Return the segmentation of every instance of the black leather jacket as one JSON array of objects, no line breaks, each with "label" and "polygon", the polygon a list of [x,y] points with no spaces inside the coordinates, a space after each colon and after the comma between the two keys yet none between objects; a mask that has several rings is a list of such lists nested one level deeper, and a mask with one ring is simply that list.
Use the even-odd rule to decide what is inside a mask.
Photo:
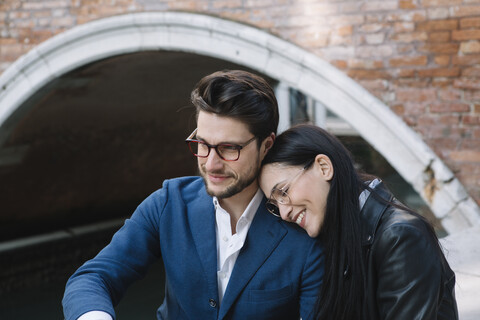
[{"label": "black leather jacket", "polygon": [[[454,293],[455,277],[437,243],[437,239],[430,233],[422,220],[409,212],[401,209],[379,200],[370,194],[361,211],[363,244],[366,266],[366,320],[387,319],[411,320],[418,319],[438,319],[447,320],[458,319],[458,312]],[[373,189],[383,198],[399,203],[384,186],[382,182]]]}]

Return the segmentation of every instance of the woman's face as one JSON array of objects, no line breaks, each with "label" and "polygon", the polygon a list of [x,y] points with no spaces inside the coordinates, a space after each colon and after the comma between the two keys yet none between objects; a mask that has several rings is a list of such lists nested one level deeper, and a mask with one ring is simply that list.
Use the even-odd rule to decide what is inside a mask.
[{"label": "woman's face", "polygon": [[329,158],[324,155],[318,155],[315,159],[314,163],[307,169],[303,170],[302,166],[289,166],[278,163],[274,163],[263,166],[259,180],[261,189],[270,201],[274,203],[278,206],[280,214],[283,220],[296,223],[306,231],[310,237],[316,237],[320,232],[325,216],[327,198],[330,187],[330,181],[333,176],[333,168]]}]

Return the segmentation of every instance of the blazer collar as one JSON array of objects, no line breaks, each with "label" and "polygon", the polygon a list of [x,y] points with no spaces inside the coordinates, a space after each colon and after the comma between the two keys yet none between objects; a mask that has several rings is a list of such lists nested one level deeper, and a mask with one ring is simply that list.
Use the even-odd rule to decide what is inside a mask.
[{"label": "blazer collar", "polygon": [[188,220],[193,240],[199,256],[209,288],[209,292],[215,292],[215,297],[218,301],[217,270],[217,258],[216,241],[215,218],[215,209],[212,201],[212,197],[207,194],[204,184],[202,185],[195,197],[188,205]]},{"label": "blazer collar", "polygon": [[265,205],[266,199],[264,197],[256,213],[249,230],[243,247],[238,256],[223,299],[220,309],[219,319],[222,319],[226,314],[250,280],[278,245],[287,232],[286,228],[281,224],[281,220],[270,214],[266,209]]}]

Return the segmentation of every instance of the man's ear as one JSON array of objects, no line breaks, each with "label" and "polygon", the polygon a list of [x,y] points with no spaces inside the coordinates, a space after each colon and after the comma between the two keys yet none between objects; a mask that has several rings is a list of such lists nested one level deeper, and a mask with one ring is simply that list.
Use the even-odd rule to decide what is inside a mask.
[{"label": "man's ear", "polygon": [[270,149],[271,149],[274,143],[275,139],[275,135],[273,132],[263,140],[261,148],[262,154],[262,160]]},{"label": "man's ear", "polygon": [[323,154],[318,154],[315,158],[314,166],[317,168],[319,173],[326,181],[330,181],[333,178],[334,170],[332,163],[329,157]]}]

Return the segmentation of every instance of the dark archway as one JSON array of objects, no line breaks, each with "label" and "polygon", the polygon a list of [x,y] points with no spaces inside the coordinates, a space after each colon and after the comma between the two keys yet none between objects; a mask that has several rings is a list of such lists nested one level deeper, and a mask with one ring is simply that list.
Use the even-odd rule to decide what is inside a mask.
[{"label": "dark archway", "polygon": [[16,111],[7,122],[8,135],[2,147],[5,150],[12,150],[11,156],[0,165],[0,192],[3,196],[0,213],[0,241],[118,217],[128,217],[143,199],[161,186],[163,180],[171,177],[196,174],[196,163],[183,142],[186,137],[195,127],[194,110],[189,101],[190,92],[197,81],[206,74],[222,69],[246,68],[235,64],[210,57],[193,54],[168,51],[148,51],[112,57],[95,62],[72,71],[52,81],[39,90]]}]

